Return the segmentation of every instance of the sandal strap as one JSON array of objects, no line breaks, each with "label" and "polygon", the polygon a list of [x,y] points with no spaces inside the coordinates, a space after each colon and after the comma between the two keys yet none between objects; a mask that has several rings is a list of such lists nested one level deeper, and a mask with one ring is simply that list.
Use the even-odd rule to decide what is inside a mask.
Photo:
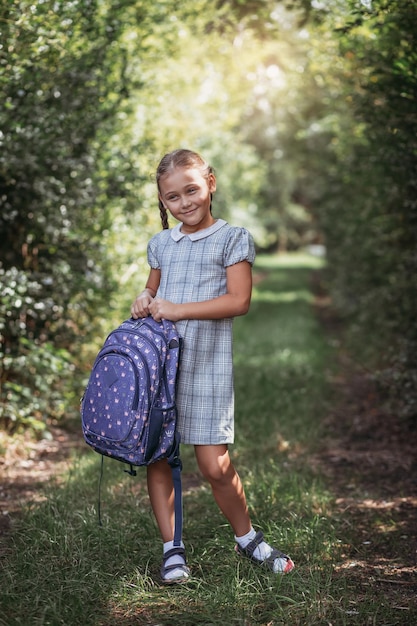
[{"label": "sandal strap", "polygon": [[264,540],[264,535],[262,531],[258,531],[255,536],[247,545],[244,549],[240,549],[244,552],[245,555],[255,559],[256,561],[260,561],[259,560],[252,556],[255,550]]},{"label": "sandal strap", "polygon": [[177,556],[176,555],[180,556],[184,559],[184,563],[186,560],[186,556],[185,549],[179,546],[178,547],[174,547],[167,551],[163,556],[163,561],[164,567],[166,562],[166,561],[173,556]]},{"label": "sandal strap", "polygon": [[282,559],[289,560],[289,556],[285,554],[279,550],[275,548],[273,548],[271,554],[265,560],[264,558],[264,562],[268,562],[272,564],[273,565],[275,560],[278,558]]},{"label": "sandal strap", "polygon": [[[182,570],[182,571],[187,578],[191,572],[186,564],[186,560],[185,549],[181,547],[174,547],[167,551],[163,556],[163,560],[162,565],[160,571],[161,577],[164,582],[176,582],[176,578],[172,581],[169,580],[165,581],[166,575],[170,572],[176,569]],[[176,555],[180,556],[184,559],[184,563],[174,563],[166,566],[166,561],[173,556],[177,556]]]},{"label": "sandal strap", "polygon": [[239,552],[252,560],[257,563],[262,564],[264,563],[273,566],[275,560],[278,558],[289,560],[288,556],[276,548],[272,548],[272,551],[270,555],[264,559],[260,559],[254,556],[254,552],[257,547],[264,541],[264,535],[262,531],[258,531],[253,539],[249,543],[245,548],[238,547],[238,552]]},{"label": "sandal strap", "polygon": [[161,574],[162,578],[165,578],[166,574],[175,569],[179,569],[183,571],[184,573],[189,574],[189,569],[188,567],[185,563],[181,564],[176,563],[178,564],[174,564],[168,565],[169,566],[163,565],[161,568]]}]

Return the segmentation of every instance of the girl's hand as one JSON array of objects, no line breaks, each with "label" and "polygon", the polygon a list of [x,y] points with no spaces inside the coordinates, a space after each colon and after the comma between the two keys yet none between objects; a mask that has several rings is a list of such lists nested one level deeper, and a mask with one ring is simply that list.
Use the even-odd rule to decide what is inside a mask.
[{"label": "girl's hand", "polygon": [[137,296],[131,307],[131,314],[134,319],[142,318],[150,316],[150,311],[149,307],[153,300],[153,298],[149,290],[145,289],[142,293]]},{"label": "girl's hand", "polygon": [[174,322],[179,320],[178,313],[178,305],[166,300],[160,298],[156,298],[149,304],[149,309],[150,313],[155,321],[161,321],[162,319],[166,319]]}]

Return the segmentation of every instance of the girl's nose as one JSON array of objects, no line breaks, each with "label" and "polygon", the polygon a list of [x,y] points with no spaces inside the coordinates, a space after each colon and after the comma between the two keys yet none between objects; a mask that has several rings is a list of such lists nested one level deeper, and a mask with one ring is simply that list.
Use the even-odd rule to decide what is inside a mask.
[{"label": "girl's nose", "polygon": [[182,207],[185,207],[183,208],[190,206],[191,202],[190,198],[186,197],[188,196],[183,196],[182,199],[181,204],[182,202]]}]

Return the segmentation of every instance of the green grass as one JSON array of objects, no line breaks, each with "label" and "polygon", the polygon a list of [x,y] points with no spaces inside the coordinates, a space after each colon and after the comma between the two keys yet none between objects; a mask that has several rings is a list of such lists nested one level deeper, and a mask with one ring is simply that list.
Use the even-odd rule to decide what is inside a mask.
[{"label": "green grass", "polygon": [[266,276],[255,288],[251,313],[235,322],[236,443],[230,451],[245,485],[254,525],[263,529],[269,540],[292,556],[297,569],[287,577],[275,577],[234,555],[233,534],[218,510],[206,485],[198,477],[191,447],[184,446],[184,534],[193,580],[189,585],[172,588],[161,587],[157,581],[162,548],[148,502],[144,471],[139,470],[137,479],[126,475],[119,464],[106,461],[102,496],[103,527],[97,525],[97,490],[100,458],[92,451],[74,459],[73,467],[63,485],[50,485],[43,503],[32,506],[14,526],[1,562],[0,595],[0,626],[134,626],[221,626],[359,624],[368,623],[363,615],[352,616],[349,610],[351,597],[344,581],[332,575],[341,551],[340,529],[332,516],[332,499],[324,482],[310,470],[309,455],[320,443],[321,421],[327,411],[331,393],[326,382],[332,366],[333,349],[324,336],[311,308],[310,275],[319,262],[309,257],[258,258],[256,269]]}]

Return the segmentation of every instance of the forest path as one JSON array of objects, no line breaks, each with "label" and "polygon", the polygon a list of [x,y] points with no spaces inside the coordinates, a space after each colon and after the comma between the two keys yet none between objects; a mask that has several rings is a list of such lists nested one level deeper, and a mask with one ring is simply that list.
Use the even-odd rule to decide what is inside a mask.
[{"label": "forest path", "polygon": [[[343,560],[335,568],[334,575],[339,576],[351,587],[358,599],[376,585],[389,603],[401,612],[417,611],[417,429],[411,429],[409,423],[389,410],[371,377],[357,366],[344,351],[342,345],[339,350],[337,374],[331,382],[334,390],[335,401],[325,420],[320,450],[307,457],[313,468],[324,481],[335,502],[335,522],[342,531],[341,538],[344,544]],[[73,455],[86,448],[78,424],[73,424],[72,430],[55,427],[50,430],[50,437],[36,441],[27,436],[8,437],[5,433],[0,433],[0,449],[4,452],[0,462],[0,537],[4,545],[24,507],[43,500],[43,487],[53,480],[59,481],[71,466]],[[335,335],[334,320],[327,318],[325,307],[318,307],[324,333]]]}]

